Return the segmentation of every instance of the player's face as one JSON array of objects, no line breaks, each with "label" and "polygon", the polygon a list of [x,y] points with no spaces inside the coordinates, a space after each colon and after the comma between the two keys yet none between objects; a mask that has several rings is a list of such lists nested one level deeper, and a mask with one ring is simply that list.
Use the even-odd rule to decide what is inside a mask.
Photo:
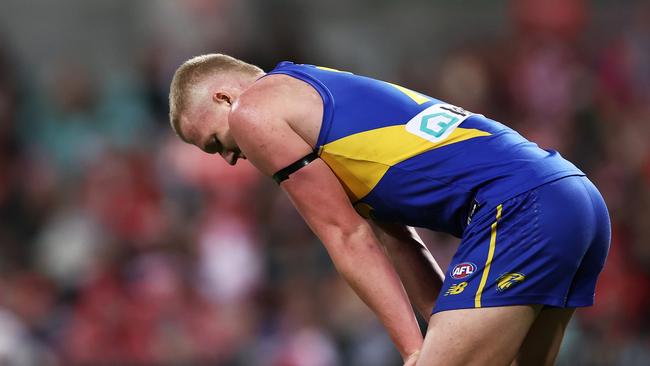
[{"label": "player's face", "polygon": [[199,148],[205,152],[211,154],[218,154],[231,165],[235,165],[238,159],[245,157],[234,140],[230,131],[228,121],[228,117],[231,107],[230,97],[226,95],[219,95],[215,94],[211,101],[206,101],[192,106],[181,118],[182,135],[185,136],[186,140]]}]

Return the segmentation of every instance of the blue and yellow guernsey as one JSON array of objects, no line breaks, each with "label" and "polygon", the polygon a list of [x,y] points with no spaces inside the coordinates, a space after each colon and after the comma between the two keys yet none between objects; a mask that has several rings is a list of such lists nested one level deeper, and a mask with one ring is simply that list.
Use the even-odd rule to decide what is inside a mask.
[{"label": "blue and yellow guernsey", "polygon": [[358,212],[363,216],[446,232],[461,238],[472,202],[476,201],[481,208],[492,208],[509,198],[545,183],[570,175],[584,175],[581,171],[555,151],[542,149],[503,124],[394,84],[318,66],[281,62],[269,74],[285,74],[306,82],[316,89],[323,99],[324,109],[322,125],[315,149],[339,179]]}]

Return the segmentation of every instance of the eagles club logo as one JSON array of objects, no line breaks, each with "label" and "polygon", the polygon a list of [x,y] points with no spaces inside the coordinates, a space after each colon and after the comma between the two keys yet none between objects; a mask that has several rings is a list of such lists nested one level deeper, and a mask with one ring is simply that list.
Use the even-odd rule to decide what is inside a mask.
[{"label": "eagles club logo", "polygon": [[520,273],[512,272],[514,273],[507,273],[500,276],[497,280],[497,291],[502,292],[519,283],[523,282],[526,278],[524,274]]},{"label": "eagles club logo", "polygon": [[451,277],[455,279],[461,279],[466,278],[470,276],[477,271],[477,267],[474,263],[470,262],[465,262],[457,264],[452,270],[451,273]]}]

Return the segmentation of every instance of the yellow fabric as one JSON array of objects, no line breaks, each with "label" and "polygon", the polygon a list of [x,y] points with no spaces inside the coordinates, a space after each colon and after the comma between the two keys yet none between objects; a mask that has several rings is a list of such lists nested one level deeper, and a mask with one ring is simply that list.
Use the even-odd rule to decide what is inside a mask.
[{"label": "yellow fabric", "polygon": [[335,72],[347,73],[350,74],[350,72],[342,71],[337,69],[321,66],[316,66],[316,68],[323,70]]},{"label": "yellow fabric", "polygon": [[397,125],[367,131],[347,136],[324,145],[321,149],[320,156],[330,167],[341,181],[353,202],[362,198],[370,192],[381,179],[390,167],[412,157],[430,150],[477,137],[490,135],[489,133],[475,129],[456,128],[449,137],[442,141],[435,143],[408,132],[403,125]]},{"label": "yellow fabric", "polygon": [[480,309],[481,305],[481,299],[482,293],[488,277],[495,250],[497,229],[497,224],[501,217],[502,205],[498,205],[497,208],[496,219],[494,223],[492,223],[490,241],[488,254],[484,270],[475,297],[475,307]]},{"label": "yellow fabric", "polygon": [[395,84],[389,83],[387,84],[389,84],[397,89],[409,97],[413,100],[418,104],[420,105],[430,100],[431,99],[419,93],[403,87]]}]

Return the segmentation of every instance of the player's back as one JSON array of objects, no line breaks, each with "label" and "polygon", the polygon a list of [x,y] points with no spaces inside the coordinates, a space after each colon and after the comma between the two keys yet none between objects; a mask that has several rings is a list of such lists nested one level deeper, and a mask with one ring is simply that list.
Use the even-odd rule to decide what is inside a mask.
[{"label": "player's back", "polygon": [[286,74],[306,82],[315,88],[321,96],[324,104],[322,124],[315,149],[337,176],[360,214],[385,220],[447,232],[460,237],[467,222],[467,218],[473,203],[490,208],[511,197],[545,183],[570,175],[584,175],[581,171],[554,151],[543,150],[506,126],[478,114],[474,114],[431,97],[385,82],[327,68],[283,62],[268,74]]}]

